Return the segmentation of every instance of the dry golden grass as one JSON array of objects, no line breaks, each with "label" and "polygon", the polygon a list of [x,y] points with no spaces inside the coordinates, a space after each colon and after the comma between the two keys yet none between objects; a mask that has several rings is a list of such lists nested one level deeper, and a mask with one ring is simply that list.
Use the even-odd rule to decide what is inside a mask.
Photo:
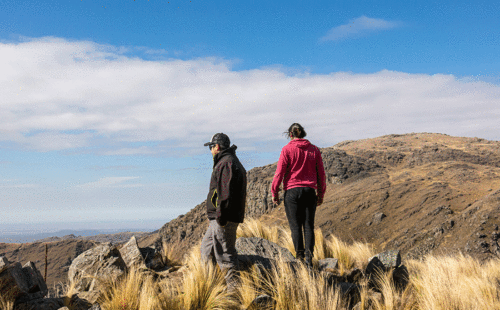
[{"label": "dry golden grass", "polygon": [[181,309],[197,310],[226,309],[238,309],[238,303],[233,293],[226,290],[224,274],[219,268],[210,262],[206,262],[201,259],[200,255],[199,246],[192,249],[186,263],[188,271],[185,275],[180,290],[179,298]]},{"label": "dry golden grass", "polygon": [[10,300],[6,300],[0,293],[0,310],[13,310],[14,306],[14,302]]},{"label": "dry golden grass", "polygon": [[260,221],[256,219],[251,218],[245,220],[244,223],[240,224],[237,231],[237,237],[257,237],[265,239],[275,243],[279,244],[283,233],[283,231],[280,227],[276,226],[264,226]]},{"label": "dry golden grass", "polygon": [[500,274],[500,263],[497,261],[491,261],[483,265],[478,261],[470,257],[459,255],[452,257],[440,257],[440,258],[429,256],[423,261],[411,261],[407,263],[410,271],[411,284],[415,289],[420,309],[500,309],[500,292],[499,288]]},{"label": "dry golden grass", "polygon": [[[312,272],[301,264],[295,267],[278,260],[270,271],[264,272],[257,267],[241,272],[240,285],[233,291],[227,291],[224,278],[225,273],[212,263],[201,261],[198,244],[182,263],[183,267],[178,282],[167,279],[158,282],[148,273],[132,269],[122,280],[115,282],[100,282],[104,288],[102,297],[99,301],[103,310],[145,310],[154,309],[185,310],[246,309],[258,295],[267,294],[275,300],[275,309],[284,310],[304,310],[345,309],[349,307],[347,297],[341,296],[339,291],[328,285],[324,274]],[[429,256],[420,261],[412,260],[404,262],[409,271],[409,285],[404,289],[395,288],[392,278],[392,273],[380,273],[375,278],[375,287],[369,286],[366,279],[359,283],[361,303],[359,310],[439,310],[500,309],[500,260],[482,263],[470,257],[460,255],[451,257],[439,257]],[[317,229],[315,254],[318,259],[334,257],[339,259],[339,268],[345,271],[353,267],[364,268],[368,260],[374,253],[371,245],[359,243],[348,244],[334,237],[325,238]],[[249,225],[242,225],[238,232],[239,236],[267,236],[283,246],[290,245],[289,231],[282,227],[275,228],[261,227],[258,221],[249,221]],[[13,310],[13,304],[7,302],[0,294],[0,310]],[[64,293],[69,297],[74,293],[73,288],[67,286]]]},{"label": "dry golden grass", "polygon": [[169,266],[181,266],[182,264],[182,257],[178,254],[182,252],[179,249],[180,245],[176,244],[167,244],[164,239],[162,242],[162,247],[163,251],[162,256],[163,259],[165,264]]}]

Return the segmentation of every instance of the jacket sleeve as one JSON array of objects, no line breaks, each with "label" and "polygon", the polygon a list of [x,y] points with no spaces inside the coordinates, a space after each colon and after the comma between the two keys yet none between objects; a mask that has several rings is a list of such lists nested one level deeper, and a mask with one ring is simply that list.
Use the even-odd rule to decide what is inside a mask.
[{"label": "jacket sleeve", "polygon": [[275,174],[273,178],[272,187],[271,189],[273,198],[274,197],[278,197],[281,183],[282,183],[288,164],[286,155],[284,149],[282,149]]},{"label": "jacket sleeve", "polygon": [[227,218],[228,212],[232,212],[227,208],[229,207],[230,189],[230,185],[233,175],[231,167],[231,163],[227,162],[220,167],[220,169],[218,172],[217,192],[216,207],[217,210],[216,215],[217,215],[216,219],[219,224],[223,226],[227,223]]},{"label": "jacket sleeve", "polygon": [[322,158],[320,150],[316,148],[317,152],[316,161],[317,183],[318,193],[318,198],[322,201],[326,191],[326,176],[325,172]]}]

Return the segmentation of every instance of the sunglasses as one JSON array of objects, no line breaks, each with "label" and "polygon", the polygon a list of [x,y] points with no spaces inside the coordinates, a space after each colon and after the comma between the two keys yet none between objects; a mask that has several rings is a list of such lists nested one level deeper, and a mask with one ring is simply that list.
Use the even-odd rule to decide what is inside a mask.
[{"label": "sunglasses", "polygon": [[217,145],[215,144],[210,144],[209,147],[210,150],[212,150],[212,148],[213,148]]}]

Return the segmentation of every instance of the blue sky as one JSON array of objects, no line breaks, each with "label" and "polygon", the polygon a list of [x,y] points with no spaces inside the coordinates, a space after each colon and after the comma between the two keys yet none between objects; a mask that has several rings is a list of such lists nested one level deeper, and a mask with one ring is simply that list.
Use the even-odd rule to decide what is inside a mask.
[{"label": "blue sky", "polygon": [[0,0],[0,183],[0,224],[37,225],[65,228],[80,226],[105,227],[156,227],[199,204],[206,196],[212,163],[211,155],[203,145],[215,132],[225,132],[238,147],[238,154],[247,169],[277,161],[281,148],[288,142],[281,134],[292,122],[300,122],[306,129],[310,141],[321,147],[328,147],[344,140],[369,138],[392,133],[431,132],[499,140],[500,89],[500,4],[496,1],[260,1],[161,1],[153,0],[99,1],[81,0],[59,1],[22,1]]}]

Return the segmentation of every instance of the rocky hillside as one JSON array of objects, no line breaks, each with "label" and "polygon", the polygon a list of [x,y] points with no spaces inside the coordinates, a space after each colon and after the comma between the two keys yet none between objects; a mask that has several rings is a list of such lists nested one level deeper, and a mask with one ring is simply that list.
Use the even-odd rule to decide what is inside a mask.
[{"label": "rocky hillside", "polygon": [[[455,137],[441,134],[421,133],[391,135],[370,139],[343,142],[321,150],[328,179],[327,193],[323,204],[317,210],[316,227],[320,227],[325,235],[333,234],[346,241],[363,241],[372,243],[378,252],[399,248],[404,258],[420,257],[428,253],[436,254],[461,252],[483,259],[498,257],[500,250],[497,241],[500,236],[499,224],[500,196],[500,142],[474,138]],[[175,253],[179,258],[192,247],[200,242],[208,224],[205,212],[204,201],[187,213],[167,223],[158,232],[137,236],[139,247],[153,246],[157,248],[175,246]],[[270,186],[277,164],[266,165],[248,170],[247,217],[259,218],[268,225],[287,225],[283,204],[276,208],[272,205]],[[67,278],[66,272],[71,260],[91,246],[95,242],[73,239],[49,243],[49,270],[47,283],[49,288],[54,284]],[[5,254],[10,261],[38,261],[37,268],[44,270],[44,243],[26,244],[0,244],[0,256]]]},{"label": "rocky hillside", "polygon": [[[342,142],[332,147],[321,149],[328,180],[328,187],[324,204],[317,209],[316,224],[326,235],[334,234],[347,241],[353,240],[370,242],[381,251],[396,248],[401,249],[404,257],[419,257],[428,253],[440,254],[460,251],[483,259],[496,257],[500,250],[497,245],[500,204],[500,142],[474,138],[455,137],[442,134],[422,133],[414,133],[403,135],[391,135],[370,139]],[[257,217],[269,224],[286,225],[286,219],[282,205],[274,209],[271,200],[270,186],[276,167],[276,163],[248,171],[248,188],[247,217]],[[142,246],[155,243],[160,247],[162,242],[181,245],[179,253],[200,241],[207,225],[203,202],[189,212],[166,224],[160,229],[157,236],[151,235],[140,240]]]}]

